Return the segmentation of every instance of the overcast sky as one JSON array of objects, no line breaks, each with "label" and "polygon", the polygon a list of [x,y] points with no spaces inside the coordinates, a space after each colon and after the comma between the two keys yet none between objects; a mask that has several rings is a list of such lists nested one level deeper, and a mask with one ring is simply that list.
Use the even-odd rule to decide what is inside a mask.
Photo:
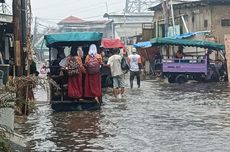
[{"label": "overcast sky", "polygon": [[[58,22],[62,19],[71,15],[87,20],[89,20],[102,19],[104,14],[107,10],[106,5],[107,2],[108,10],[110,12],[120,12],[124,9],[125,5],[125,0],[31,0],[32,6],[32,12],[34,17],[36,16],[45,19],[56,22]],[[11,6],[12,0],[6,0],[6,1],[10,7]]]}]

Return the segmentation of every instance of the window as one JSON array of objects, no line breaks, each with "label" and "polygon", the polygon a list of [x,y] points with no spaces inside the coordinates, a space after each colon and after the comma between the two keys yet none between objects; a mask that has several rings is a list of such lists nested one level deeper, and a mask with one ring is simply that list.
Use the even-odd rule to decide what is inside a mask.
[{"label": "window", "polygon": [[230,19],[222,19],[221,22],[221,26],[230,26]]},{"label": "window", "polygon": [[204,28],[207,28],[208,26],[208,20],[204,20]]}]

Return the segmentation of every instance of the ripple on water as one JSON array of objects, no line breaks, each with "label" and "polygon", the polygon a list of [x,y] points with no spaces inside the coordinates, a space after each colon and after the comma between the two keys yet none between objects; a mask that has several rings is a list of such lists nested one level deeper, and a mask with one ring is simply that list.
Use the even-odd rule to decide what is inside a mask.
[{"label": "ripple on water", "polygon": [[[159,82],[146,81],[142,83],[141,89],[126,89],[126,100],[119,101],[111,100],[111,95],[106,95],[104,98],[105,105],[103,106],[101,111],[89,112],[78,112],[56,113],[51,110],[49,104],[38,104],[38,110],[29,116],[27,121],[18,127],[18,131],[28,136],[30,146],[29,151],[116,151],[138,151],[148,151],[146,152],[158,151],[230,151],[229,143],[230,141],[230,107],[229,96],[230,88],[228,84],[222,83],[192,83],[179,85],[177,84],[170,84]],[[39,96],[39,100],[45,100],[45,92],[38,91],[36,95]]]}]

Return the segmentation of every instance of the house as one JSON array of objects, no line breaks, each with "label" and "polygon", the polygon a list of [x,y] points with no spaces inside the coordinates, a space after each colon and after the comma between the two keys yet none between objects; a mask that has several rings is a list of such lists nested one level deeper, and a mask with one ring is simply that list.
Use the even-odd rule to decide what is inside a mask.
[{"label": "house", "polygon": [[[173,4],[173,11],[174,13],[175,25],[173,29],[172,25],[173,27],[172,18],[170,14],[169,22],[168,35],[174,29],[174,34],[180,34],[189,32],[206,31],[210,31],[215,37],[216,42],[224,43],[224,34],[230,34],[230,0],[199,0],[197,1],[188,2],[176,1]],[[162,8],[162,3],[157,5],[149,8],[152,11],[154,11],[154,37],[164,37],[166,33],[165,34],[165,29],[164,12]]]},{"label": "house", "polygon": [[103,33],[103,37],[110,38],[112,37],[112,32],[111,21],[109,20],[104,20],[88,21],[81,19],[77,17],[71,16],[69,16],[58,23],[59,28],[59,32],[99,32]]},{"label": "house", "polygon": [[13,46],[13,19],[12,15],[4,14],[0,14],[0,54],[1,54],[3,58],[1,60],[0,64],[4,64],[1,62],[8,63],[9,63],[10,58],[13,57],[14,53]]},{"label": "house", "polygon": [[[224,35],[230,33],[230,0],[195,0],[191,1],[187,0],[172,0],[173,12],[171,9],[170,11],[171,5],[170,1],[168,5],[163,5],[167,3],[163,2],[149,8],[149,10],[154,11],[153,23],[149,24],[143,24],[142,31],[143,39],[146,41],[152,38],[157,37],[169,37],[177,35],[187,33],[186,39],[205,39],[205,40],[218,42],[224,44]],[[185,47],[183,51],[187,54],[187,58],[194,56],[200,56],[204,55],[206,50],[199,48]],[[165,58],[169,58],[174,56],[178,48],[179,47],[173,46],[167,47],[161,47],[161,53]],[[209,57],[215,60],[219,57],[215,52]],[[168,13],[168,27],[164,19],[167,18]],[[172,18],[172,11],[174,16]],[[174,20],[174,26],[172,25]]]},{"label": "house", "polygon": [[108,18],[107,19],[112,21],[113,38],[119,38],[123,40],[127,39],[128,42],[129,37],[131,37],[142,34],[142,24],[145,23],[152,23],[153,14],[151,13],[105,13],[104,16],[104,18]]}]

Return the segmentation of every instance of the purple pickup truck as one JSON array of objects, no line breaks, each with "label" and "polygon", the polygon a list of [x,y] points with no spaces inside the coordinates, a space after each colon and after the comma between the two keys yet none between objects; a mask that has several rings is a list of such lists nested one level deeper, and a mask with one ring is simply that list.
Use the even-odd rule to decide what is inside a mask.
[{"label": "purple pickup truck", "polygon": [[207,57],[203,58],[205,59],[176,59],[178,58],[170,59],[163,59],[162,62],[162,69],[163,75],[167,77],[169,83],[184,83],[188,81],[189,80],[195,80],[200,82],[209,81],[222,81],[224,74],[223,68],[223,64],[210,64],[208,61]]}]

